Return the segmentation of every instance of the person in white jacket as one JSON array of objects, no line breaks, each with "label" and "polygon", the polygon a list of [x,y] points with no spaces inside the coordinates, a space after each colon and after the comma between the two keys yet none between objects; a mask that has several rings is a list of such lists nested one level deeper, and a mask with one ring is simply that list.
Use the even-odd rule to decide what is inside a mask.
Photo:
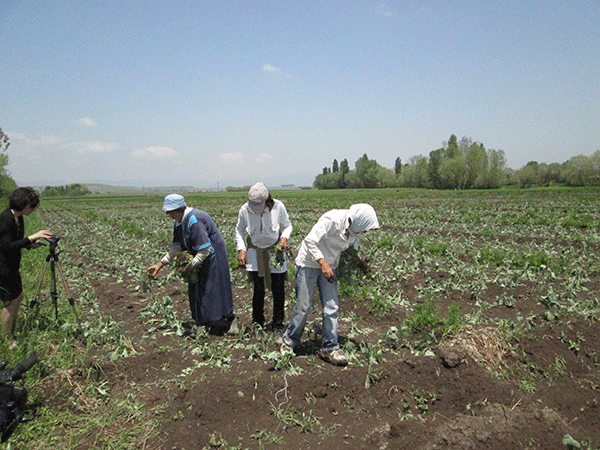
[{"label": "person in white jacket", "polygon": [[352,245],[358,250],[359,240],[358,234],[373,229],[379,228],[379,224],[374,208],[367,204],[356,204],[347,209],[331,210],[322,215],[310,232],[302,242],[296,258],[296,284],[295,288],[297,301],[281,345],[281,354],[293,352],[294,347],[299,345],[310,311],[314,290],[317,286],[322,307],[322,321],[323,333],[321,350],[317,353],[322,359],[335,365],[346,365],[348,362],[338,343],[338,324],[339,312],[337,283],[335,272],[339,264],[341,253]]},{"label": "person in white jacket", "polygon": [[238,261],[240,265],[245,267],[253,284],[252,313],[252,318],[256,333],[265,326],[264,303],[266,293],[264,288],[269,287],[273,296],[273,311],[272,326],[276,341],[280,343],[283,329],[285,302],[285,283],[287,272],[287,247],[293,228],[285,206],[280,200],[273,199],[267,188],[261,181],[251,187],[248,194],[248,201],[239,210],[236,231],[236,248],[238,252]]}]

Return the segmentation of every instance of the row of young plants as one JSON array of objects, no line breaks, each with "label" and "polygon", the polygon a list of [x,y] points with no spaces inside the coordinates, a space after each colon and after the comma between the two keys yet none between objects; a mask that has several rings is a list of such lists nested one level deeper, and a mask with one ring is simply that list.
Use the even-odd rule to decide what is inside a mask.
[{"label": "row of young plants", "polygon": [[[590,318],[598,316],[598,298],[587,286],[600,272],[598,254],[600,223],[597,190],[549,190],[525,192],[466,193],[387,190],[383,191],[279,192],[274,195],[285,202],[295,228],[291,243],[296,247],[324,211],[366,201],[376,207],[382,228],[364,235],[358,255],[348,251],[340,269],[341,321],[349,337],[346,349],[353,364],[368,367],[365,389],[377,382],[377,366],[389,354],[404,348],[420,354],[431,354],[441,340],[464,325],[497,325],[508,339],[534,322],[521,317],[510,323],[489,318],[485,311],[498,305],[513,309],[520,301],[539,303],[543,320],[556,320],[566,314]],[[53,376],[69,384],[81,384],[73,374],[90,368],[85,361],[91,348],[101,347],[107,359],[125,358],[141,350],[123,334],[120,324],[111,317],[103,317],[91,286],[93,280],[105,278],[127,285],[132,293],[146,292],[149,300],[144,314],[154,332],[184,333],[162,288],[177,276],[173,271],[150,283],[145,269],[166,251],[171,235],[171,223],[160,209],[161,197],[129,197],[43,200],[42,210],[27,220],[28,229],[48,228],[61,236],[61,261],[74,294],[87,344],[72,345],[72,338],[79,330],[68,302],[59,302],[58,320],[41,307],[24,313],[19,322],[19,349],[12,353],[2,349],[12,364],[32,352],[44,355],[44,361],[32,370],[29,379],[34,387],[34,402],[43,396],[43,380]],[[78,385],[73,405],[58,417],[55,410],[42,410],[27,431],[34,442],[47,429],[59,429],[59,423],[75,422],[71,436],[55,435],[56,442],[74,444],[83,439],[86,422],[102,423],[96,438],[103,443],[110,438],[113,449],[139,445],[154,436],[156,424],[130,392],[113,400],[104,382],[90,379],[83,385]],[[257,343],[241,336],[228,346],[215,346],[199,332],[193,351],[203,355],[202,363],[187,370],[201,372],[203,366],[212,365],[227,371],[234,350],[243,349],[250,359],[266,361],[292,376],[300,370],[293,361],[282,359],[269,338]],[[188,203],[214,216],[228,244],[234,285],[245,283],[236,267],[234,232],[238,209],[245,199],[239,194],[189,194]],[[27,298],[31,298],[46,256],[42,248],[25,256],[23,269]],[[350,306],[365,306],[376,317],[395,315],[399,321],[383,330],[376,330]],[[109,401],[114,402],[114,417],[94,417],[94,404]],[[319,322],[314,317],[307,327],[308,337],[319,336]],[[109,438],[118,423],[126,419],[136,424]],[[527,299],[511,294],[524,285],[531,286]],[[294,421],[285,410],[273,411],[285,421]],[[403,289],[403,284],[416,287],[417,299]],[[249,304],[238,302],[235,307],[248,311]],[[362,343],[356,347],[352,338],[360,336]],[[369,261],[363,267],[359,257]]]}]

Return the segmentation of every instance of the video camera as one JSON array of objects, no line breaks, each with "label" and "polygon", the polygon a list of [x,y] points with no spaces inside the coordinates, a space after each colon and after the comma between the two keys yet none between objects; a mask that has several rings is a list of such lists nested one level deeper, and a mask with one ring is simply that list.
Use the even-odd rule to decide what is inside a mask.
[{"label": "video camera", "polygon": [[60,240],[60,236],[54,234],[49,238],[44,238],[52,245],[57,245],[59,240]]},{"label": "video camera", "polygon": [[56,249],[58,245],[59,239],[60,241],[60,236],[54,234],[49,238],[44,238],[49,242],[50,246],[50,253],[53,254],[54,254]]},{"label": "video camera", "polygon": [[1,442],[6,442],[17,426],[20,422],[24,421],[24,413],[26,405],[28,391],[24,388],[7,383],[23,378],[26,372],[37,363],[38,359],[36,355],[30,355],[11,369],[6,368],[7,362],[0,362],[0,424]]}]

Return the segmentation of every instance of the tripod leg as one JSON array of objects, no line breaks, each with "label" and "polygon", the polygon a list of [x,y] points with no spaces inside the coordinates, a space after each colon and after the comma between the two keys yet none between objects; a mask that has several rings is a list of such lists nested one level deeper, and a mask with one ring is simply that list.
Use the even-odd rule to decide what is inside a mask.
[{"label": "tripod leg", "polygon": [[[43,282],[44,276],[48,267],[49,263],[49,259],[47,259],[45,264],[40,275],[39,279],[33,299],[31,300],[29,309],[31,310],[36,305],[40,295],[42,282]],[[26,319],[25,322],[25,327],[27,327],[29,322],[30,314],[28,314]]]},{"label": "tripod leg", "polygon": [[58,320],[58,295],[56,283],[55,266],[56,263],[54,258],[51,258],[51,264],[50,262],[51,272],[51,287],[50,291],[55,310],[55,319]]},{"label": "tripod leg", "polygon": [[45,264],[42,270],[37,286],[33,299],[31,303],[31,307],[35,306],[39,297],[44,276],[49,264],[49,259],[47,259]]},{"label": "tripod leg", "polygon": [[57,261],[56,264],[64,289],[67,294],[68,300],[72,308],[80,331],[83,336],[83,331],[79,317],[74,303],[74,298],[70,294],[68,286],[65,278],[59,261]]}]

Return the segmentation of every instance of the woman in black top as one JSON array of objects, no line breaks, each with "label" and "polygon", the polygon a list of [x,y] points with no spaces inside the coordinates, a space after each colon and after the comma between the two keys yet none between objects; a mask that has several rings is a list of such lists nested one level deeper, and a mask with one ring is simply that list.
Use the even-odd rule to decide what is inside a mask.
[{"label": "woman in black top", "polygon": [[12,339],[12,333],[19,307],[23,298],[23,293],[21,277],[19,272],[21,259],[21,248],[31,249],[39,247],[38,239],[51,238],[52,234],[49,230],[41,230],[27,237],[24,236],[24,216],[31,214],[39,204],[39,195],[31,188],[17,188],[9,197],[9,207],[0,214],[0,295],[3,305],[1,321],[2,330]]}]

